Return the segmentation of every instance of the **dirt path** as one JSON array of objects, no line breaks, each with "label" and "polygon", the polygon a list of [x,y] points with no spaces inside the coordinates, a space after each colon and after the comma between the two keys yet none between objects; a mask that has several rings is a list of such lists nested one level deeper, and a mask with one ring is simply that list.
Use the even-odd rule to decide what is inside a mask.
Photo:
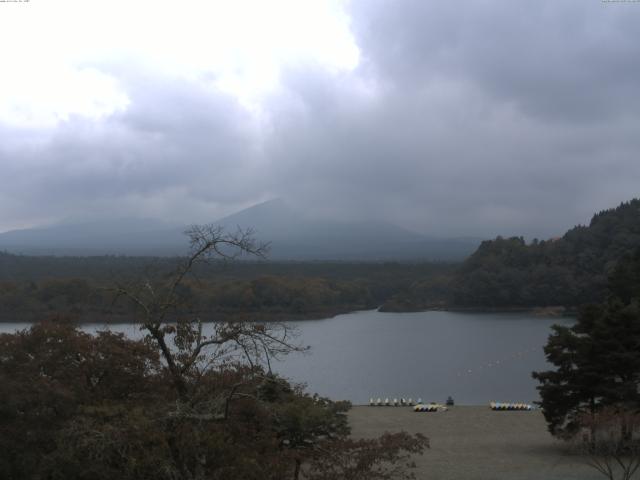
[{"label": "dirt path", "polygon": [[508,411],[504,412],[493,412],[488,407],[468,406],[454,407],[447,412],[431,413],[416,413],[409,407],[380,407],[358,406],[352,409],[349,415],[353,436],[361,438],[376,436],[386,431],[390,432],[403,430],[413,433],[421,432],[430,438],[431,448],[423,455],[416,458],[418,478],[433,480],[595,480],[605,478],[584,463],[581,457],[569,454],[564,444],[553,439],[547,431],[543,416],[539,411],[529,412]]}]

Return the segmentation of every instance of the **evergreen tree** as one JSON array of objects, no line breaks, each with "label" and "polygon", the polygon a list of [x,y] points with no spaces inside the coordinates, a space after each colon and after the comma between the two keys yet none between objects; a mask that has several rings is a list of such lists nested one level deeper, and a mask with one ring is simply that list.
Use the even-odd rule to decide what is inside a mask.
[{"label": "evergreen tree", "polygon": [[606,303],[599,305],[592,305],[583,309],[576,324],[571,327],[554,326],[545,351],[548,361],[556,366],[556,370],[532,373],[541,384],[538,388],[542,399],[541,404],[551,433],[560,436],[570,436],[580,428],[585,413],[593,414],[604,406],[613,405],[635,408],[640,407],[640,396],[638,389],[640,382],[640,252],[622,259],[610,279],[610,293]]}]

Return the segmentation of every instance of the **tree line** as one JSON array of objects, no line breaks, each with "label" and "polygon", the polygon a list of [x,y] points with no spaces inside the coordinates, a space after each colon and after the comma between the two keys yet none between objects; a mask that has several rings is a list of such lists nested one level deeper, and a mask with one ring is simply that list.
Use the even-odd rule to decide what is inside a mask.
[{"label": "tree line", "polygon": [[521,237],[501,238],[483,242],[476,251],[455,270],[419,280],[390,299],[385,307],[390,310],[404,310],[446,307],[469,308],[473,307],[490,308],[525,308],[551,306],[563,306],[574,309],[584,304],[603,301],[607,293],[607,279],[621,258],[634,252],[640,245],[640,200],[634,199],[615,208],[596,213],[588,226],[578,226],[568,231],[563,237],[547,240],[534,240],[528,243]]},{"label": "tree line", "polygon": [[[407,264],[397,263],[291,262],[243,261],[225,262],[214,258],[213,261],[193,266],[193,275],[181,283],[180,292],[189,308],[212,320],[219,320],[231,315],[244,314],[263,320],[320,318],[354,310],[375,308],[418,279],[452,269],[452,264],[427,263]],[[174,271],[183,259],[179,258],[112,257],[34,257],[0,254],[0,321],[35,321],[60,312],[84,322],[126,321],[130,313],[122,302],[114,297],[108,287],[118,280],[165,276]]]},{"label": "tree line", "polygon": [[[331,281],[321,278],[295,278],[268,276],[263,276],[250,280],[206,281],[193,279],[185,280],[178,291],[188,311],[199,313],[208,320],[217,320],[237,314],[251,315],[255,319],[275,320],[289,318],[300,318],[321,317],[354,310],[373,308],[377,306],[368,285],[361,281]],[[64,314],[84,322],[97,322],[126,321],[131,316],[126,304],[120,299],[115,298],[107,283],[100,283],[83,279],[50,279],[41,281],[15,282],[0,282],[0,319],[6,321],[32,321],[56,314]]]}]

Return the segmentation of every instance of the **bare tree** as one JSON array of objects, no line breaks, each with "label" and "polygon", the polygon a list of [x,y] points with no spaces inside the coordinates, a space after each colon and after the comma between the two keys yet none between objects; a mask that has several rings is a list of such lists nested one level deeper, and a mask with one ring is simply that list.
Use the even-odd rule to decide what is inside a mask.
[{"label": "bare tree", "polygon": [[[147,333],[147,338],[156,344],[160,351],[179,397],[186,400],[207,370],[231,361],[241,359],[253,367],[265,362],[267,369],[271,372],[271,359],[296,351],[304,350],[296,341],[295,332],[284,323],[259,323],[244,321],[225,321],[208,324],[206,332],[200,315],[186,307],[180,290],[188,276],[192,275],[195,267],[212,259],[232,260],[242,255],[264,258],[268,250],[268,244],[256,242],[252,231],[239,229],[233,233],[226,232],[222,227],[213,225],[194,225],[185,232],[190,241],[190,252],[170,274],[162,278],[149,277],[126,284],[118,284],[114,290],[118,297],[125,297],[133,303],[142,330]],[[231,395],[237,394],[235,388]]]},{"label": "bare tree", "polygon": [[585,414],[579,419],[583,430],[582,436],[577,441],[580,449],[588,458],[587,463],[609,480],[632,480],[640,467],[640,414],[637,410],[619,406],[610,406],[592,414]]}]

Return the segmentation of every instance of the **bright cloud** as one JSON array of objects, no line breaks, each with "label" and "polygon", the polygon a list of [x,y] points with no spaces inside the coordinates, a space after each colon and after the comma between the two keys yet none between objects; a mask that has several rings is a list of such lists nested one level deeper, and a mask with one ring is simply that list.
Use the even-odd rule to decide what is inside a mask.
[{"label": "bright cloud", "polygon": [[260,96],[277,87],[282,67],[299,62],[314,62],[329,70],[352,69],[358,64],[359,53],[349,29],[348,19],[339,1],[314,0],[302,2],[297,0],[171,1],[126,1],[58,0],[54,2],[34,2],[3,7],[0,17],[0,56],[3,60],[3,74],[0,78],[0,121],[29,126],[50,125],[74,115],[98,118],[125,109],[129,100],[118,82],[118,66],[125,62],[141,65],[157,74],[183,77],[190,81],[199,80],[235,96],[246,105],[256,104]]}]

